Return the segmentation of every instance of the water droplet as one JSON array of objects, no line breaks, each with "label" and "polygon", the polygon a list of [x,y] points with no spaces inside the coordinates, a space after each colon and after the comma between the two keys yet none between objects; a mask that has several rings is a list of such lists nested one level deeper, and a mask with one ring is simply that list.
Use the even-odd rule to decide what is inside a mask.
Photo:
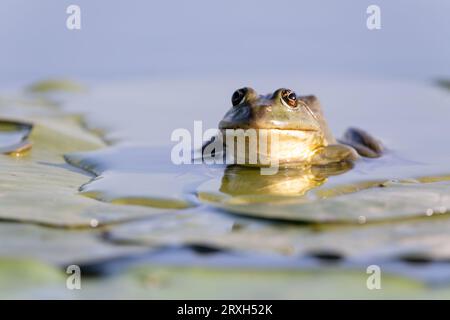
[{"label": "water droplet", "polygon": [[99,223],[97,219],[92,219],[90,222],[91,227],[95,228],[96,227],[97,227]]}]

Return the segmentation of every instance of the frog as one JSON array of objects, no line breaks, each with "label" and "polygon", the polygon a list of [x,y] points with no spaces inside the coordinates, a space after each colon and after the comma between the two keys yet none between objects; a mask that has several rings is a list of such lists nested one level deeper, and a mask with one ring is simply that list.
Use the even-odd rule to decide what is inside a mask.
[{"label": "frog", "polygon": [[[295,91],[285,88],[280,88],[269,94],[258,94],[252,87],[244,87],[236,90],[232,95],[231,100],[232,105],[219,123],[219,130],[224,136],[229,131],[253,129],[257,131],[264,130],[278,135],[276,153],[277,161],[281,165],[298,165],[325,166],[343,162],[353,163],[362,158],[380,158],[386,150],[380,141],[364,130],[356,127],[348,128],[341,139],[336,139],[332,133],[325,118],[319,99],[314,95],[297,95]],[[224,153],[228,152],[224,143]],[[213,139],[204,145],[211,143]]]}]

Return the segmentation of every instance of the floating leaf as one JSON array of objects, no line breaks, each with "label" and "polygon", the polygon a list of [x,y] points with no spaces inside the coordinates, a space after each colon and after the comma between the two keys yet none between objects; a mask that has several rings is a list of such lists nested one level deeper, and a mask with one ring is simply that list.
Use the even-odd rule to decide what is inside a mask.
[{"label": "floating leaf", "polygon": [[66,278],[62,272],[54,267],[29,259],[10,259],[0,258],[0,299],[49,299],[53,297],[58,297],[63,298],[68,291],[65,287]]},{"label": "floating leaf", "polygon": [[249,219],[219,213],[203,208],[157,217],[143,221],[126,223],[112,228],[108,233],[108,239],[116,243],[132,244],[152,247],[176,245],[197,245],[239,252],[271,254],[275,253],[285,256],[307,257],[314,256],[320,257],[324,253],[331,254],[341,259],[365,261],[369,264],[387,260],[396,260],[411,257],[428,260],[445,261],[450,260],[450,218],[437,212],[430,217],[380,223],[355,225],[351,224],[320,225],[313,228],[307,225],[296,225]]},{"label": "floating leaf", "polygon": [[141,266],[133,268],[120,275],[103,278],[83,278],[83,269],[81,269],[81,290],[69,290],[66,286],[67,274],[56,268],[30,260],[0,259],[0,298],[5,299],[315,299],[346,299],[431,298],[437,296],[441,298],[450,297],[448,287],[433,291],[419,282],[384,273],[382,279],[382,290],[367,290],[367,276],[365,268],[358,270],[345,270],[322,268],[311,270],[273,269],[253,268],[237,269],[233,268],[201,267]]},{"label": "floating leaf", "polygon": [[[418,282],[400,277],[393,276],[388,273],[383,273],[382,284],[382,290],[368,290],[366,284],[368,275],[365,268],[358,270],[340,270],[323,268],[300,270],[285,269],[279,270],[259,268],[223,268],[152,266],[141,266],[130,270],[121,275],[101,280],[85,282],[80,296],[89,299],[103,298],[116,299],[126,298],[135,299],[315,299],[352,299],[425,298],[432,294],[431,290]],[[449,297],[450,293],[448,289],[439,291],[439,298]]]},{"label": "floating leaf", "polygon": [[388,187],[371,188],[356,192],[330,198],[284,204],[270,203],[247,203],[240,198],[228,198],[218,202],[210,202],[212,205],[234,213],[260,218],[300,222],[323,223],[362,223],[387,220],[395,220],[416,217],[423,217],[432,210],[445,208],[444,213],[450,208],[450,182],[437,182],[424,184],[418,183],[401,183],[393,184]]},{"label": "floating leaf", "polygon": [[[101,140],[82,128],[77,118],[64,116],[57,112],[52,115],[48,110],[43,117],[33,112],[28,116],[22,114],[21,121],[34,123],[34,127],[29,137],[34,146],[32,150],[23,157],[15,158],[0,155],[0,193],[2,209],[0,213],[0,219],[14,221],[21,221],[63,227],[90,227],[92,221],[98,225],[144,217],[162,212],[162,210],[129,206],[121,206],[104,203],[78,195],[78,187],[88,181],[89,177],[84,173],[67,165],[62,158],[64,153],[91,150],[104,146]],[[3,104],[0,108],[0,114],[3,107]]]},{"label": "floating leaf", "polygon": [[199,204],[194,195],[198,186],[215,174],[221,174],[223,168],[206,168],[201,165],[176,166],[170,160],[170,148],[158,148],[147,146],[131,146],[119,145],[90,152],[84,152],[70,153],[65,156],[66,162],[95,174],[96,178],[83,185],[80,190],[85,195],[100,200],[120,204],[130,204],[161,208],[187,208]]},{"label": "floating leaf", "polygon": [[101,228],[93,228],[86,230],[71,230],[45,227],[21,223],[0,223],[0,257],[5,257],[21,259],[28,259],[32,258],[42,262],[50,263],[65,266],[76,263],[92,262],[98,260],[119,257],[123,255],[135,254],[145,251],[149,251],[146,248],[128,245],[129,246],[114,245],[103,240]]},{"label": "floating leaf", "polygon": [[108,232],[108,239],[118,243],[136,244],[148,246],[159,246],[178,245],[180,246],[199,243],[210,244],[209,240],[213,238],[217,238],[232,231],[236,227],[235,219],[226,215],[216,213],[201,208],[197,208],[159,216],[139,223],[127,223],[111,228]]},{"label": "floating leaf", "polygon": [[195,206],[195,203],[189,193],[189,186],[199,183],[205,179],[198,176],[187,174],[182,175],[178,174],[162,173],[127,173],[107,172],[85,184],[80,189],[81,193],[95,199],[116,204],[125,204],[145,206],[160,208],[176,208],[180,209]]}]

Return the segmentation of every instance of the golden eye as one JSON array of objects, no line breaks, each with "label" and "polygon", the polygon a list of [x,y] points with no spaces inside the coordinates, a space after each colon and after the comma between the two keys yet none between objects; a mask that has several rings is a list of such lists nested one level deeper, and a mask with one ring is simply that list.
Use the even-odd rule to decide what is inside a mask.
[{"label": "golden eye", "polygon": [[235,106],[236,106],[244,102],[247,94],[248,90],[247,88],[243,88],[236,90],[233,94],[231,99],[232,101],[232,105]]},{"label": "golden eye", "polygon": [[281,94],[281,99],[283,104],[291,108],[297,108],[298,104],[297,103],[297,97],[294,91],[290,90],[283,90]]}]

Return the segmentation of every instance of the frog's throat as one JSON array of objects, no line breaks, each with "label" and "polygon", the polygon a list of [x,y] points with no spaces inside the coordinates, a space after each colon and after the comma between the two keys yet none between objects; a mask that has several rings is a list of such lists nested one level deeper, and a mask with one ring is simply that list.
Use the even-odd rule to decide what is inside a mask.
[{"label": "frog's throat", "polygon": [[238,164],[254,166],[261,166],[276,163],[282,165],[286,165],[292,163],[309,163],[317,149],[326,145],[324,137],[322,133],[318,131],[288,130],[271,129],[221,129],[222,138],[228,158],[233,160]]}]

